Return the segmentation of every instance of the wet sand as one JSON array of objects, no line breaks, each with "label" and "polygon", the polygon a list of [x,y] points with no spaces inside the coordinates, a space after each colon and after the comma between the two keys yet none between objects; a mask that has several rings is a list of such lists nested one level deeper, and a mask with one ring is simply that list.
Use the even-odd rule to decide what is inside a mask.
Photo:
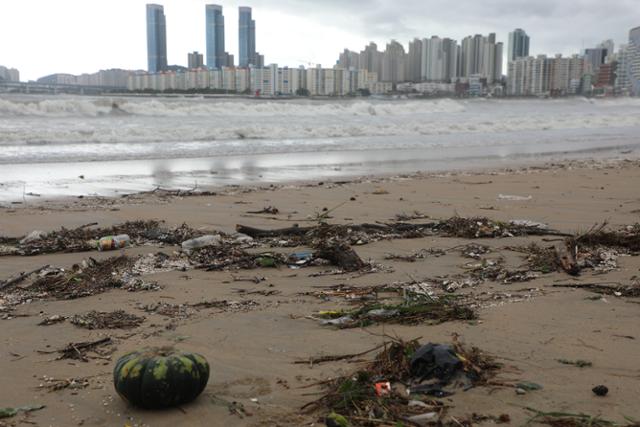
[{"label": "wet sand", "polygon": [[[596,299],[587,291],[552,287],[556,283],[632,282],[640,273],[640,258],[620,256],[618,269],[599,276],[587,271],[576,280],[561,272],[543,275],[530,282],[506,285],[491,281],[463,292],[479,300],[479,321],[410,326],[384,325],[338,331],[305,317],[322,310],[348,309],[350,305],[342,298],[320,299],[302,293],[316,291],[318,286],[342,284],[366,286],[463,273],[466,260],[456,251],[410,263],[385,259],[386,253],[407,254],[426,248],[448,249],[471,242],[465,239],[432,237],[417,239],[383,241],[355,247],[358,254],[394,270],[375,274],[308,277],[327,267],[289,268],[226,272],[187,271],[156,274],[148,277],[164,287],[159,292],[133,293],[117,290],[73,301],[39,301],[21,305],[8,318],[0,321],[0,369],[4,385],[0,391],[0,406],[47,405],[43,410],[1,421],[8,425],[83,426],[205,426],[318,425],[322,413],[302,414],[299,407],[317,398],[319,389],[302,387],[353,370],[355,365],[343,362],[311,366],[292,363],[312,356],[359,353],[381,344],[383,334],[430,342],[450,342],[452,335],[497,357],[504,366],[498,379],[534,382],[545,388],[518,396],[512,388],[479,387],[442,400],[451,407],[446,417],[465,418],[473,413],[497,416],[508,413],[514,425],[522,425],[531,415],[524,406],[546,411],[585,413],[623,423],[625,415],[639,420],[640,369],[637,364],[640,343],[638,299],[610,296]],[[640,164],[636,161],[576,162],[520,170],[362,179],[344,183],[302,184],[257,188],[228,188],[214,196],[168,197],[152,194],[124,198],[56,200],[33,205],[4,205],[0,210],[0,236],[22,236],[36,229],[46,231],[98,222],[101,227],[138,219],[160,219],[173,226],[185,222],[195,228],[233,233],[237,224],[267,228],[314,224],[302,220],[337,206],[330,223],[361,223],[390,222],[397,214],[418,211],[433,218],[485,216],[497,220],[525,219],[542,222],[564,232],[585,231],[606,220],[614,228],[640,222]],[[142,411],[127,406],[113,391],[111,373],[114,360],[132,349],[170,345],[205,355],[211,366],[211,380],[203,395],[193,404],[167,411]],[[133,330],[84,330],[66,322],[50,326],[36,326],[43,318],[53,315],[71,316],[93,310],[110,311],[120,309],[146,318],[143,325]],[[89,256],[102,260],[114,254],[93,252],[0,258],[0,280],[48,264],[69,268]],[[140,310],[140,305],[162,302],[183,304],[212,300],[254,301],[259,305],[235,312],[215,309],[195,310],[188,319],[173,319]],[[54,361],[56,354],[42,354],[73,342],[92,341],[108,336],[114,340],[116,349],[109,359],[91,359],[88,363],[72,360]],[[543,241],[539,236],[474,240],[495,249],[487,258],[504,257],[507,267],[516,269],[525,263],[523,256],[506,248]],[[50,392],[39,388],[45,376],[61,379],[89,377],[88,388]],[[239,417],[212,397],[241,403],[251,416]],[[558,359],[591,361],[594,367],[581,368],[559,364]],[[126,249],[127,256],[156,252],[158,247],[145,246]],[[268,206],[278,207],[279,215],[254,215],[245,213]],[[611,391],[605,399],[595,396],[590,389],[604,383]],[[258,284],[234,281],[234,276],[266,278]],[[278,291],[273,295],[242,295],[237,291]],[[530,199],[517,201],[501,199],[499,195],[518,195]],[[296,249],[276,250],[288,254]]]}]

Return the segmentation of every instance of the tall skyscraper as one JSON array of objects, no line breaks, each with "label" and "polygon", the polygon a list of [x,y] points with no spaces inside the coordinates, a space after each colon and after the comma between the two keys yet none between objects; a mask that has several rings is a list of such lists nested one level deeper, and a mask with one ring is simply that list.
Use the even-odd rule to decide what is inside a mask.
[{"label": "tall skyscraper", "polygon": [[407,80],[413,82],[418,82],[422,80],[422,61],[423,41],[417,38],[416,38],[411,42],[409,44],[408,57]]},{"label": "tall skyscraper", "polygon": [[497,43],[495,33],[492,33],[487,36],[477,35],[473,36],[469,36],[462,40],[460,51],[460,76],[467,78],[476,75],[487,79],[487,83],[490,84],[501,79],[502,75],[503,51],[503,45],[501,42]]},{"label": "tall skyscraper", "polygon": [[255,26],[255,22],[252,18],[252,9],[249,7],[239,7],[239,67],[247,67],[250,65],[256,65],[257,60],[256,47]]},{"label": "tall skyscraper", "polygon": [[383,53],[382,66],[382,74],[381,81],[396,83],[404,81],[406,73],[406,66],[407,60],[405,50],[401,44],[394,40],[392,40],[387,46],[385,52]]},{"label": "tall skyscraper", "polygon": [[529,55],[529,50],[530,38],[523,29],[517,29],[510,33],[509,32],[508,61],[509,62],[513,61],[519,58],[528,57]]},{"label": "tall skyscraper", "polygon": [[628,63],[627,70],[631,92],[634,96],[640,96],[640,26],[630,30],[628,50]]},{"label": "tall skyscraper", "polygon": [[166,19],[163,6],[155,4],[146,4],[147,32],[148,69],[148,71],[154,73],[165,70],[168,66],[167,59]]},{"label": "tall skyscraper", "polygon": [[225,28],[223,11],[222,6],[210,4],[206,6],[206,63],[209,68],[220,68],[224,66],[228,66],[228,56],[225,51]]}]

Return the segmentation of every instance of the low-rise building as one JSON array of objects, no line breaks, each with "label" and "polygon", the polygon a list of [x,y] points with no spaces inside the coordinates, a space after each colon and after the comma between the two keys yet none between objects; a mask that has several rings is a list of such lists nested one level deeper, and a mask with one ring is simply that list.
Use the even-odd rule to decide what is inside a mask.
[{"label": "low-rise building", "polygon": [[10,68],[2,66],[0,66],[0,82],[4,81],[5,82],[19,82],[20,80],[20,74],[18,70],[14,68]]}]

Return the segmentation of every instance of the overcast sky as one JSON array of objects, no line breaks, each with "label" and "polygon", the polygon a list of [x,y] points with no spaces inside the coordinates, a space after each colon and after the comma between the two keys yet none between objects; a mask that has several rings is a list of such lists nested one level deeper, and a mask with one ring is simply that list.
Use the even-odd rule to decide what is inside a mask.
[{"label": "overcast sky", "polygon": [[[531,54],[571,54],[610,38],[618,45],[627,41],[630,28],[640,25],[640,0],[260,0],[240,1],[231,0],[219,2],[225,9],[227,50],[237,57],[238,5],[253,6],[257,29],[257,49],[265,56],[266,62],[292,66],[320,63],[328,67],[334,64],[340,51],[346,47],[358,51],[369,41],[376,41],[382,50],[389,39],[394,38],[406,45],[410,39],[434,35],[459,39],[471,34],[496,32],[499,40],[507,44],[508,32],[517,27],[525,29],[531,37]],[[145,0],[1,0],[0,5],[0,64],[20,69],[22,81],[60,72],[77,74],[109,68],[146,69]],[[216,1],[192,0],[166,0],[157,2],[164,5],[167,18],[169,64],[186,65],[187,53],[196,50],[205,52],[205,4]]]}]

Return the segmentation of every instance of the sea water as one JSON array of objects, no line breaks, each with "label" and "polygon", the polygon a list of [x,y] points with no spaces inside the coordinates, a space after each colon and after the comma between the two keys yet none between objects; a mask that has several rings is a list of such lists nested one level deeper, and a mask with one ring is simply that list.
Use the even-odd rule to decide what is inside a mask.
[{"label": "sea water", "polygon": [[516,165],[551,160],[636,156],[640,151],[640,98],[598,99],[575,98],[548,100],[447,99],[425,100],[359,98],[347,100],[283,100],[207,97],[113,97],[0,95],[0,200],[12,200],[25,194],[56,195],[114,194],[145,190],[156,187],[183,188],[334,178],[358,175],[386,174]]}]

